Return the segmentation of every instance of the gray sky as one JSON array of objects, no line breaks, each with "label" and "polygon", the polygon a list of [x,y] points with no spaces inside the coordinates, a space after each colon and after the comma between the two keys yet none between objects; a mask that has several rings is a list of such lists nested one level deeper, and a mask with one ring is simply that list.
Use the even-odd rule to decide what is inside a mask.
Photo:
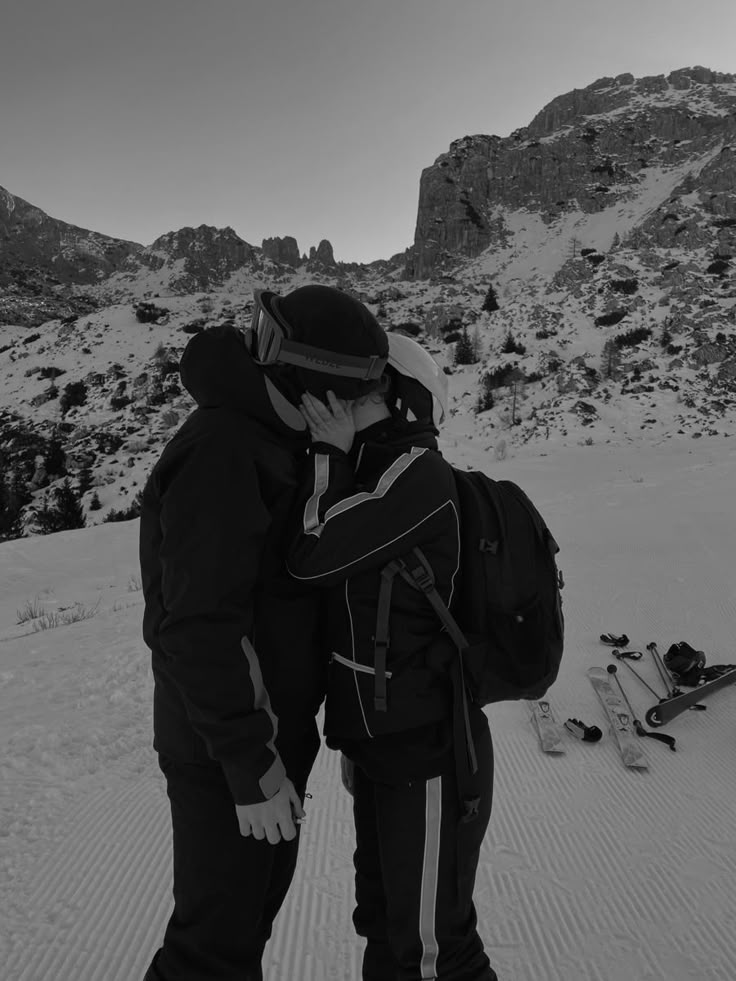
[{"label": "gray sky", "polygon": [[698,64],[723,72],[736,72],[736,2],[730,0],[374,0],[0,0],[0,185],[59,219],[148,245],[160,234],[187,225],[229,225],[254,246],[267,236],[295,235],[302,251],[328,237],[340,261],[368,261],[398,252],[413,242],[420,173],[457,138],[474,133],[506,135],[527,123],[551,98],[605,76],[629,71],[638,77]]}]

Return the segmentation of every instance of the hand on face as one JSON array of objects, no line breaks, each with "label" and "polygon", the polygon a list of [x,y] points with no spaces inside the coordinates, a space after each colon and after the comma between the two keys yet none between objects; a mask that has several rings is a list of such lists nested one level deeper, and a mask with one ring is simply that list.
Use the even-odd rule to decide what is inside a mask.
[{"label": "hand on face", "polygon": [[307,424],[313,442],[324,442],[347,452],[351,449],[355,434],[355,424],[353,419],[352,402],[338,399],[332,391],[327,391],[327,405],[306,391],[302,396],[299,409]]}]

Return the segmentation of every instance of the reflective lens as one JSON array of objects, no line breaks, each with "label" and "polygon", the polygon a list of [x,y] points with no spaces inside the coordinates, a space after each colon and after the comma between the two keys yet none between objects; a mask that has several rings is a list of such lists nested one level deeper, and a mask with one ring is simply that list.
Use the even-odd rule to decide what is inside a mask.
[{"label": "reflective lens", "polygon": [[259,363],[270,364],[276,361],[281,344],[283,333],[281,327],[261,305],[256,299],[251,327],[255,338],[256,358]]}]

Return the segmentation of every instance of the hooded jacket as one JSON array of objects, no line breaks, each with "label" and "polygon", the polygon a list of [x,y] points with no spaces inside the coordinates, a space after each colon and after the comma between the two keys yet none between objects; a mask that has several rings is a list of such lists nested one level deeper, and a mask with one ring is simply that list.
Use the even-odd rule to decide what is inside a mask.
[{"label": "hooded jacket", "polygon": [[227,325],[196,334],[185,348],[180,367],[182,382],[198,405],[164,449],[143,490],[140,526],[140,558],[145,606],[142,635],[151,650],[154,681],[154,748],[180,762],[221,765],[236,804],[262,802],[277,792],[287,774],[298,786],[305,781],[320,742],[314,718],[324,695],[324,670],[315,637],[317,610],[314,593],[286,575],[284,531],[296,488],[297,463],[308,445],[303,420],[250,357],[238,331]]},{"label": "hooded jacket", "polygon": [[[325,721],[326,743],[365,764],[368,743],[395,751],[393,765],[420,776],[430,762],[427,757],[447,751],[451,710],[448,678],[425,660],[426,650],[437,642],[442,626],[424,594],[397,575],[393,582],[388,624],[387,703],[385,710],[377,708],[375,696],[375,641],[382,568],[418,546],[432,567],[438,592],[449,606],[459,566],[460,539],[457,496],[451,468],[439,454],[432,427],[411,424],[398,429],[390,419],[358,433],[350,455],[325,443],[314,444],[296,513],[294,536],[287,558],[288,571],[300,581],[321,586],[327,593],[325,642],[330,653]],[[386,754],[382,753],[381,772],[386,772]],[[418,752],[404,752],[411,743]]]}]

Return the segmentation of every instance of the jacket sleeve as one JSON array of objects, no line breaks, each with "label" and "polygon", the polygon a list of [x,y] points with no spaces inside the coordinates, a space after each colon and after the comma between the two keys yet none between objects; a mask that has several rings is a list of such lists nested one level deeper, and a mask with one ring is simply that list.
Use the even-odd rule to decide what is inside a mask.
[{"label": "jacket sleeve", "polygon": [[299,522],[287,558],[288,571],[296,578],[322,586],[334,585],[362,570],[382,566],[424,541],[432,534],[432,521],[447,521],[446,509],[455,508],[450,469],[444,461],[430,450],[415,448],[397,458],[380,476],[371,489],[356,490],[347,456],[339,452],[322,452],[318,446],[311,456],[311,464],[299,511]]},{"label": "jacket sleeve", "polygon": [[165,613],[158,636],[166,671],[181,693],[192,726],[203,739],[212,758],[221,764],[236,804],[261,802],[276,794],[286,774],[274,744],[277,727],[256,655],[248,638],[252,636],[254,591],[271,516],[261,498],[257,474],[251,457],[235,443],[216,437],[202,440],[188,450],[160,490],[162,602]]}]

